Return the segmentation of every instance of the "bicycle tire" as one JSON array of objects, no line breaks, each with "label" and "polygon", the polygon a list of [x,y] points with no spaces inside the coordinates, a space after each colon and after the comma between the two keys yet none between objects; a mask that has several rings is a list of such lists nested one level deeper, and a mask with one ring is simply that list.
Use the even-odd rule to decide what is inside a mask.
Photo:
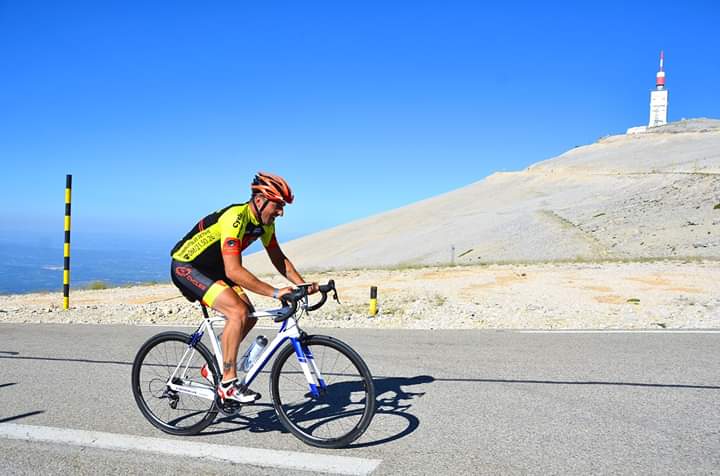
[{"label": "bicycle tire", "polygon": [[[308,445],[323,448],[339,448],[346,447],[361,436],[367,429],[375,413],[376,404],[374,386],[371,374],[367,366],[360,356],[349,346],[340,340],[327,336],[316,335],[303,338],[301,343],[310,348],[318,366],[322,366],[325,353],[321,348],[330,349],[339,354],[335,359],[336,364],[341,354],[349,363],[345,368],[352,367],[358,372],[359,383],[337,382],[340,378],[347,375],[341,369],[338,374],[333,368],[328,370],[320,368],[327,385],[327,393],[318,398],[308,396],[307,382],[302,372],[293,371],[292,365],[297,366],[297,360],[289,358],[296,355],[293,346],[289,345],[282,349],[275,360],[271,373],[270,388],[274,408],[281,424],[295,436]],[[308,401],[299,405],[294,402],[282,401],[280,377],[299,374],[307,392],[303,397]],[[352,424],[348,431],[338,436],[324,437],[312,433],[324,424],[337,423],[341,418],[360,415],[356,423]],[[331,398],[339,399],[349,408],[351,403],[360,406],[355,410],[347,411],[343,408],[341,413],[333,414],[330,408],[335,402]],[[360,401],[354,403],[352,395],[345,399],[343,393],[358,388],[354,398],[359,398],[364,393]],[[321,420],[311,425],[301,425],[312,418]],[[322,405],[328,405],[320,410],[314,411]]]},{"label": "bicycle tire", "polygon": [[[175,405],[182,399],[190,400],[192,398],[207,402],[208,407],[204,415],[198,422],[188,426],[179,426],[171,421],[165,421],[150,407],[146,398],[154,398],[158,400],[167,398],[169,407],[171,398],[167,397],[159,397],[152,394],[151,385],[155,385],[156,388],[163,387],[167,388],[162,379],[163,375],[157,373],[161,368],[172,369],[179,363],[180,357],[173,362],[154,364],[145,361],[150,353],[164,343],[174,342],[181,347],[187,348],[192,336],[181,332],[170,331],[157,334],[146,341],[139,350],[134,360],[132,370],[132,389],[135,400],[141,412],[149,422],[159,429],[167,433],[175,435],[190,435],[197,434],[213,422],[218,412],[214,400],[207,400],[183,394],[177,397]],[[211,371],[215,382],[219,381],[220,375],[212,355],[205,345],[199,342],[195,346],[195,350],[202,358],[204,362]],[[160,369],[153,369],[158,376],[149,382],[140,379],[144,369],[152,367],[160,367]],[[170,360],[166,348],[164,355]],[[200,413],[203,409],[199,409],[196,413]],[[171,374],[168,370],[168,379]],[[193,366],[193,371],[197,370]]]}]

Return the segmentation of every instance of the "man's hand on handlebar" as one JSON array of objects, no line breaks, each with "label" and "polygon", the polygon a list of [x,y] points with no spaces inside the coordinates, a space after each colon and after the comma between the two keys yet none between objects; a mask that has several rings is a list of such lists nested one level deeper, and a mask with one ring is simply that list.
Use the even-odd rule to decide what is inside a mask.
[{"label": "man's hand on handlebar", "polygon": [[291,293],[294,289],[293,287],[286,287],[282,288],[279,288],[277,294],[276,299],[281,300],[284,295]]},{"label": "man's hand on handlebar", "polygon": [[312,305],[305,304],[305,310],[309,312],[318,309],[324,305],[327,299],[328,293],[333,292],[333,299],[339,302],[335,285],[334,280],[329,280],[327,284],[323,285],[318,285],[318,283],[305,283],[297,285],[297,288],[283,288],[277,291],[276,295],[281,301],[283,305],[282,313],[273,319],[276,322],[281,322],[293,315],[297,309],[298,302],[304,298],[307,299],[308,294],[319,291],[322,295],[321,299],[316,303]]}]

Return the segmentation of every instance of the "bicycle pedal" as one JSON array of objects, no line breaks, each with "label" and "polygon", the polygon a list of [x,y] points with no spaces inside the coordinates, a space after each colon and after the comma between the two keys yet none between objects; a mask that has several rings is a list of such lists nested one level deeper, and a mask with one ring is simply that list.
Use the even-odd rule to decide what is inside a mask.
[{"label": "bicycle pedal", "polygon": [[220,412],[227,416],[234,416],[240,413],[242,406],[240,403],[233,401],[226,401],[221,403],[216,401],[216,406]]}]

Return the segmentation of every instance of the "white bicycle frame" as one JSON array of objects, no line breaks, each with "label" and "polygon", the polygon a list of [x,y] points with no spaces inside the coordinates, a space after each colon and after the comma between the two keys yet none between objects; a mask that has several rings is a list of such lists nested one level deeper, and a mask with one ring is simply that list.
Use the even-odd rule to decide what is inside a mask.
[{"label": "white bicycle frame", "polygon": [[[326,384],[309,348],[302,343],[300,330],[294,315],[284,320],[277,335],[265,348],[261,354],[246,373],[241,381],[242,385],[249,386],[278,349],[288,340],[291,342],[300,366],[307,381],[311,394],[316,397],[320,397],[320,392],[326,390]],[[187,378],[188,369],[193,356],[196,351],[195,347],[201,339],[205,332],[209,330],[208,335],[218,369],[223,369],[223,357],[220,343],[212,324],[225,321],[225,316],[219,316],[205,318],[203,323],[196,332],[192,334],[186,350],[166,384],[170,390],[211,400],[216,398],[215,383],[211,372],[207,378],[212,381],[212,386]],[[250,315],[256,318],[274,318],[284,315],[285,310],[280,308],[255,312]],[[307,309],[307,297],[301,308]]]}]

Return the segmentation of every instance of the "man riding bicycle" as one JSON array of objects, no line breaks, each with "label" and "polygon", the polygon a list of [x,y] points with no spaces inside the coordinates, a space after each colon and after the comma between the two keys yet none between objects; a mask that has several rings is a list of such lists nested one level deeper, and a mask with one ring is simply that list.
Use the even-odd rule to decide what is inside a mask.
[{"label": "man riding bicycle", "polygon": [[[240,385],[237,377],[236,364],[239,345],[256,323],[256,319],[250,316],[254,309],[244,289],[263,295],[279,299],[284,295],[292,291],[292,287],[276,288],[260,280],[242,265],[241,253],[256,239],[260,237],[270,259],[279,272],[295,285],[303,284],[304,280],[289,259],[284,255],[275,237],[275,219],[284,214],[284,206],[293,202],[294,196],[287,182],[279,176],[259,171],[251,184],[251,200],[245,203],[229,205],[201,219],[172,249],[171,277],[173,282],[190,301],[199,300],[226,316],[226,323],[221,342],[223,357],[223,377],[217,388],[218,395],[223,402],[229,400],[241,403],[250,403],[260,398],[260,394]],[[308,290],[311,294],[318,291],[318,283],[312,283]]]}]

